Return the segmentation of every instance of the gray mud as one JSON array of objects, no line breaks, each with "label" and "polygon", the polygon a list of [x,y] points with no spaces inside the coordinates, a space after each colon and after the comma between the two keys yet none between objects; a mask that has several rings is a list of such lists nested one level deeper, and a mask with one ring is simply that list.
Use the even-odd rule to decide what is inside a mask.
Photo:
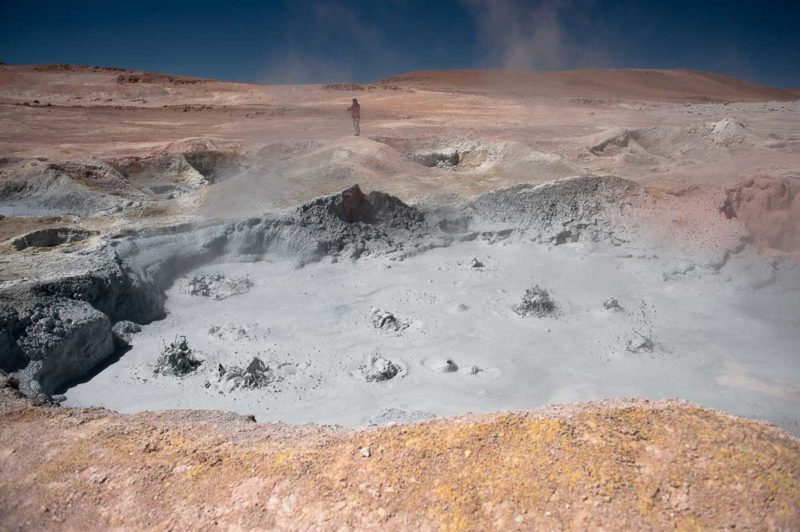
[{"label": "gray mud", "polygon": [[[291,257],[298,267],[323,260],[338,262],[380,257],[389,264],[458,242],[480,241],[500,245],[508,241],[558,245],[578,243],[615,249],[636,242],[639,234],[639,206],[648,194],[633,182],[617,177],[585,176],[539,185],[520,185],[490,192],[456,206],[413,207],[383,192],[363,193],[358,186],[308,202],[292,211],[224,223],[209,222],[125,231],[99,237],[69,255],[53,251],[36,259],[45,272],[32,278],[23,275],[0,286],[0,369],[16,373],[26,394],[51,394],[66,382],[90,378],[96,370],[115,356],[115,339],[127,344],[137,335],[137,327],[165,317],[165,293],[181,277],[201,266],[216,263],[269,261],[271,257]],[[220,277],[196,276],[188,284],[191,292],[217,301],[246,293],[251,282]],[[274,380],[274,372],[257,357],[248,366],[224,368],[224,387],[232,389],[265,386]],[[407,369],[403,362],[373,354],[359,366],[348,368],[354,376],[372,384],[399,378]],[[170,374],[190,373],[201,361],[179,341],[166,348],[160,370]],[[522,315],[556,315],[560,310],[545,289],[527,292],[515,311]],[[650,354],[660,349],[644,322],[630,336],[629,352]],[[261,334],[254,327],[220,323],[207,333],[219,338],[251,339]],[[375,328],[401,333],[411,322],[375,308],[369,315]],[[478,375],[482,368],[450,359],[443,364],[432,360],[430,370]],[[474,259],[462,265],[477,275],[497,268],[490,261]],[[101,164],[94,170],[109,179],[117,179],[116,169]],[[696,266],[715,275],[735,259],[728,259],[718,268]],[[780,265],[771,275],[791,275],[795,270]],[[461,303],[456,312],[469,312],[469,305]],[[72,168],[48,169],[55,174]],[[131,174],[134,162],[123,168]],[[606,303],[606,310],[619,310]]]}]

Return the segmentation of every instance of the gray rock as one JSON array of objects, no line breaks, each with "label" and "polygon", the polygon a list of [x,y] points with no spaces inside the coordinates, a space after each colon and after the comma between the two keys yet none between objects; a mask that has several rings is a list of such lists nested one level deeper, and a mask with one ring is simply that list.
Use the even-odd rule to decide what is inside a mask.
[{"label": "gray rock", "polygon": [[112,332],[120,339],[126,343],[130,343],[130,341],[135,334],[140,332],[142,329],[141,325],[131,321],[122,320],[124,321],[119,321],[113,325]]},{"label": "gray rock", "polygon": [[36,395],[39,391],[50,394],[64,384],[88,374],[114,352],[110,321],[106,315],[82,301],[64,300],[47,305],[38,303],[32,310],[27,326],[18,336],[15,342],[20,354],[22,362],[27,361],[24,368],[19,369],[15,374],[24,393]]}]

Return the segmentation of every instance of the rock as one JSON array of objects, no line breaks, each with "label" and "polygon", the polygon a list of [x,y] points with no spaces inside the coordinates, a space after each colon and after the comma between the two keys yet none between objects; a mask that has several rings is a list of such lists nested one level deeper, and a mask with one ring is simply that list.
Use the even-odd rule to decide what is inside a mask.
[{"label": "rock", "polygon": [[[114,353],[114,348],[110,322],[107,316],[84,301],[65,300],[44,304],[38,304],[32,311],[28,320],[23,315],[19,326],[29,323],[23,330],[16,332],[17,336],[12,345],[6,343],[9,350],[17,353],[15,363],[20,369],[13,373],[20,383],[20,389],[27,395],[50,394],[62,385],[85,375]],[[0,362],[4,366],[10,363],[9,359],[14,353],[0,353]],[[0,344],[4,340],[0,331]]]},{"label": "rock", "polygon": [[619,303],[617,299],[613,298],[609,298],[603,302],[603,305],[606,310],[614,311],[618,312],[623,310]]},{"label": "rock", "polygon": [[131,321],[122,320],[114,324],[112,331],[118,338],[124,342],[129,344],[132,337],[137,333],[141,332],[142,328],[141,325]]},{"label": "rock", "polygon": [[359,454],[363,457],[365,458],[369,458],[371,455],[369,447],[362,447]]},{"label": "rock", "polygon": [[473,258],[471,262],[471,267],[475,269],[479,269],[484,268],[484,264],[477,259],[478,258]]}]

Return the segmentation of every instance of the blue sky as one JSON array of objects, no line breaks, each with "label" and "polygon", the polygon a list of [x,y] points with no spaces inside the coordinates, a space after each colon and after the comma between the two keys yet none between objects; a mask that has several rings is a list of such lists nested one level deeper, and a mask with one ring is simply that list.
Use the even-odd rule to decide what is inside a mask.
[{"label": "blue sky", "polygon": [[492,67],[561,69],[589,67],[691,68],[725,73],[777,86],[800,87],[800,1],[722,1],[484,0],[270,1],[102,1],[0,0],[0,61],[8,63],[68,63],[110,66],[234,80],[284,82],[368,81],[412,70]]}]

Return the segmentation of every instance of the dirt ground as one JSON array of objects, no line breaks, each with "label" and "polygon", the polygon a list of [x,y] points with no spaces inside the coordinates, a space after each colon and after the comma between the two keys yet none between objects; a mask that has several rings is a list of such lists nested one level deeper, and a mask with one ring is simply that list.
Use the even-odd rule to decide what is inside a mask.
[{"label": "dirt ground", "polygon": [[621,400],[552,407],[533,412],[466,416],[445,420],[354,431],[315,426],[291,427],[279,424],[259,424],[243,416],[203,411],[167,411],[124,416],[100,409],[35,408],[7,387],[0,391],[0,503],[3,529],[92,529],[118,527],[138,529],[330,529],[436,530],[623,529],[795,529],[800,523],[800,441],[775,428],[684,403]]}]

